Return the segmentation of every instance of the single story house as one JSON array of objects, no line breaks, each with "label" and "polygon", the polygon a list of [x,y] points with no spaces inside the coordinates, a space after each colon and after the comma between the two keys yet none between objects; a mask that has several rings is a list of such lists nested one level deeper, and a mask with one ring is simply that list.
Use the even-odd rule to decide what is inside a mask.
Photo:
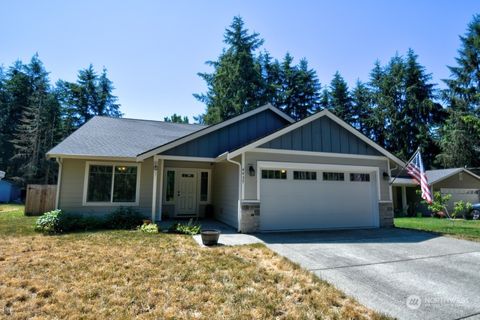
[{"label": "single story house", "polygon": [[18,185],[17,185],[13,182],[7,180],[1,179],[0,180],[0,203],[6,203],[20,201],[21,195],[21,190]]},{"label": "single story house", "polygon": [[[452,196],[447,206],[449,211],[453,210],[453,203],[462,200],[477,204],[480,200],[479,196],[480,192],[480,177],[469,170],[465,168],[451,168],[449,169],[429,170],[425,171],[432,192],[441,192],[442,195],[451,194]],[[430,214],[428,208],[421,202],[421,198],[416,192],[420,188],[410,177],[401,177],[393,180],[393,201],[395,212],[399,213],[404,212],[413,215],[418,212],[426,214]]]},{"label": "single story house", "polygon": [[216,219],[236,228],[240,232],[342,228],[362,228],[389,227],[393,225],[392,189],[389,183],[391,166],[404,166],[403,162],[330,112],[325,110],[297,122],[272,105],[266,105],[217,124],[209,126],[120,118],[94,117],[46,154],[49,158],[56,158],[59,164],[57,207],[69,212],[89,214],[103,214],[121,206],[131,206],[156,221],[170,217],[201,217],[211,213]]}]

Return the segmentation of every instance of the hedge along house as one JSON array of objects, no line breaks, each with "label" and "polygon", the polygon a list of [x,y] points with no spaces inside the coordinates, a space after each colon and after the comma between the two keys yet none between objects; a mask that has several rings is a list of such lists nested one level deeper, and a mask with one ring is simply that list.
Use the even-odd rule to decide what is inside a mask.
[{"label": "hedge along house", "polygon": [[96,214],[107,213],[120,206],[131,206],[155,220],[171,217],[202,217],[211,212],[215,218],[243,232],[343,228],[389,227],[393,225],[392,188],[389,184],[390,168],[404,166],[403,162],[328,111],[323,111],[297,122],[269,104],[215,125],[207,126],[179,124],[156,121],[94,117],[48,153],[47,157],[56,158],[59,164],[57,207],[69,212]]}]

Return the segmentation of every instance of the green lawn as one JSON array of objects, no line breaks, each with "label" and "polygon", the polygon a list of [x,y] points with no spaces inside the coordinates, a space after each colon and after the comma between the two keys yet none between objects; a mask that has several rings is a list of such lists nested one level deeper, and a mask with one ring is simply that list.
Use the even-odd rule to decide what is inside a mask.
[{"label": "green lawn", "polygon": [[394,222],[396,227],[421,230],[434,232],[455,237],[477,241],[480,241],[480,221],[466,220],[459,219],[453,220],[442,219],[427,217],[406,217],[404,218],[395,218]]}]

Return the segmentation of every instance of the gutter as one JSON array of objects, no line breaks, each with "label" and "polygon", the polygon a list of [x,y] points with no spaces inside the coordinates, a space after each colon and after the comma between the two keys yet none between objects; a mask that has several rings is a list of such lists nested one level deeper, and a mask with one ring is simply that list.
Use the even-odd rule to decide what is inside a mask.
[{"label": "gutter", "polygon": [[238,185],[238,205],[237,212],[238,224],[237,231],[241,233],[240,225],[241,227],[241,206],[242,186],[242,165],[240,162],[234,161],[230,156],[230,154],[231,153],[227,152],[223,154],[218,157],[225,157],[225,160],[238,166],[239,170],[239,174],[238,176],[239,180]]}]

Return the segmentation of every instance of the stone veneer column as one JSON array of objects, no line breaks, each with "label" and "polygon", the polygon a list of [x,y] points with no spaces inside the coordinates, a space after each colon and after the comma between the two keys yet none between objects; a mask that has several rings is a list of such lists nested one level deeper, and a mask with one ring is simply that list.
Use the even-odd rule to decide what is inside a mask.
[{"label": "stone veneer column", "polygon": [[394,222],[393,219],[394,217],[393,204],[394,203],[391,202],[387,203],[379,203],[379,211],[380,227],[383,228],[389,228],[394,226]]},{"label": "stone veneer column", "polygon": [[252,233],[258,231],[260,223],[260,202],[241,202],[241,224],[240,229],[242,233]]}]

